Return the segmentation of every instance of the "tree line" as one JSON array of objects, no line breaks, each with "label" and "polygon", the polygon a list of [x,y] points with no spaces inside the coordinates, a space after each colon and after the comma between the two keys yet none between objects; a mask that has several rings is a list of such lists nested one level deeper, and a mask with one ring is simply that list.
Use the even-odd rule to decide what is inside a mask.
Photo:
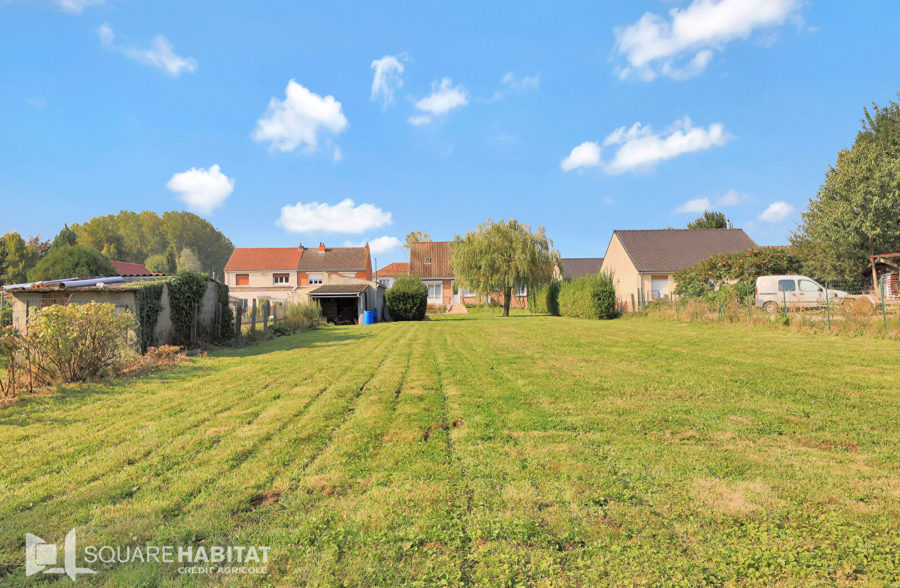
[{"label": "tree line", "polygon": [[110,260],[142,263],[152,272],[171,273],[181,270],[208,272],[222,279],[224,267],[234,248],[232,242],[209,222],[190,212],[166,212],[161,215],[150,211],[140,212],[123,211],[116,214],[99,216],[83,223],[64,226],[52,241],[41,240],[40,236],[24,238],[16,232],[9,232],[0,237],[0,283],[9,284],[37,280],[55,279],[83,275],[116,275],[115,271],[110,264]]}]

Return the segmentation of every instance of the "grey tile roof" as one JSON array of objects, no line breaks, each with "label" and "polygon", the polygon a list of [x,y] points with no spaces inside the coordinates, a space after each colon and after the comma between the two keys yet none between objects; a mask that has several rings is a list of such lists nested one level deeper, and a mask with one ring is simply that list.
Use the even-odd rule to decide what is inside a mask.
[{"label": "grey tile roof", "polygon": [[597,258],[562,258],[560,261],[562,275],[563,279],[574,279],[599,272],[603,262],[603,257]]},{"label": "grey tile roof", "polygon": [[334,248],[326,248],[324,252],[320,251],[316,248],[304,249],[299,261],[299,271],[328,270],[336,271],[345,270],[352,270],[363,271],[367,269],[369,253],[366,247],[336,247]]},{"label": "grey tile roof", "polygon": [[692,266],[716,254],[734,253],[758,246],[742,229],[662,229],[658,230],[618,230],[614,232],[639,273],[655,272],[664,273],[673,273]]}]

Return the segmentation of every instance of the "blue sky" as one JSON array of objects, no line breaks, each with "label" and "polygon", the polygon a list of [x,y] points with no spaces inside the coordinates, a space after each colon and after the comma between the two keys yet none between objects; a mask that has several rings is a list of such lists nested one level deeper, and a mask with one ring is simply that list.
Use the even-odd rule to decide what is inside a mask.
[{"label": "blue sky", "polygon": [[[799,0],[694,0],[647,2],[496,3],[476,2],[339,3],[280,3],[93,0],[0,0],[0,230],[51,236],[63,225],[122,210],[195,210],[242,247],[378,242],[378,265],[405,258],[405,249],[389,246],[411,230],[425,230],[435,239],[450,239],[487,219],[513,218],[546,229],[564,257],[603,255],[612,229],[681,227],[707,203],[721,210],[761,244],[783,244],[838,151],[852,143],[865,104],[892,100],[900,87],[900,2],[803,2]],[[372,89],[379,70],[386,82]]]}]

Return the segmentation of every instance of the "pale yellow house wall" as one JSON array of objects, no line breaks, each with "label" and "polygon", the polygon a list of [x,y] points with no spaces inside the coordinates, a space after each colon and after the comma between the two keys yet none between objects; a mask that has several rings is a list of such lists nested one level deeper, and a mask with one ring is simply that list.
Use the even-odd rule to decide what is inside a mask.
[{"label": "pale yellow house wall", "polygon": [[[642,284],[642,277],[636,269],[619,240],[618,236],[614,234],[611,239],[601,267],[601,272],[613,272],[617,297],[620,303],[630,305],[632,294],[637,301],[639,295],[639,289]],[[646,280],[649,282],[649,275]]]}]

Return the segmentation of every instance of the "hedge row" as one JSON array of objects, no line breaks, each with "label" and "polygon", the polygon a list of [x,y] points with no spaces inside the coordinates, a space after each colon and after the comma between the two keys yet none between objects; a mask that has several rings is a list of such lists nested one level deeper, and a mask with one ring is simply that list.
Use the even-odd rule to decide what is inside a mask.
[{"label": "hedge row", "polygon": [[616,307],[616,296],[614,283],[612,275],[607,273],[598,273],[562,283],[559,289],[558,302],[560,315],[566,317],[594,319],[612,319],[618,317],[618,311]]}]

